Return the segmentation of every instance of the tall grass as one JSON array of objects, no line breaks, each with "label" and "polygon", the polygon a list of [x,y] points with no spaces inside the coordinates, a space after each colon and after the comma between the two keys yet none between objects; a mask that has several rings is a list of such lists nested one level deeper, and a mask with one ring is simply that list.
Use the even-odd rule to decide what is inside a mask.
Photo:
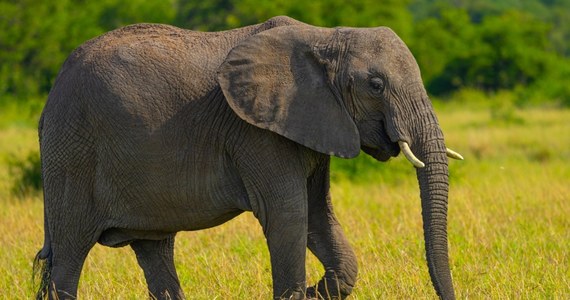
[{"label": "tall grass", "polygon": [[[447,106],[437,107],[448,145],[464,155],[465,162],[450,161],[449,245],[452,272],[459,299],[570,299],[570,110],[517,110],[512,107],[503,107],[501,113],[487,107],[467,110]],[[383,164],[361,157],[353,161],[333,160],[333,200],[337,214],[358,257],[360,273],[352,299],[435,299],[425,262],[419,196],[414,170],[400,157]],[[271,274],[268,253],[260,227],[251,213],[246,213],[222,226],[202,231],[178,233],[176,244],[176,263],[183,287],[189,299],[267,299],[271,297]],[[18,156],[24,158],[37,147],[35,129],[22,127],[0,129],[0,299],[32,298],[31,265],[34,255],[43,243],[42,205],[39,193],[15,197],[10,189],[14,181],[7,169],[7,157]],[[96,245],[85,262],[78,295],[84,299],[141,299],[147,296],[143,275],[130,248],[112,249]],[[307,269],[309,283],[316,283],[324,271],[317,260],[309,254]]]}]

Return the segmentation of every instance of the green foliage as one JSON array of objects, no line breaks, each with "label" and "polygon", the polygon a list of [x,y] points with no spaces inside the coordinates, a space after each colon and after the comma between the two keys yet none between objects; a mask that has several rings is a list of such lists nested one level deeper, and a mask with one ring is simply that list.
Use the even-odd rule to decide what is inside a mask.
[{"label": "green foliage", "polygon": [[205,31],[216,31],[230,29],[235,21],[235,17],[230,14],[234,8],[234,6],[231,0],[217,0],[203,1],[179,0],[177,6],[177,12],[175,20],[176,25],[189,29]]},{"label": "green foliage", "polygon": [[415,170],[406,159],[400,157],[392,159],[385,163],[381,163],[365,153],[361,152],[357,158],[351,159],[344,159],[333,157],[331,160],[331,179],[336,182],[346,180],[356,184],[361,184],[380,183],[397,186],[415,179]]},{"label": "green foliage", "polygon": [[311,1],[295,0],[274,0],[270,1],[248,0],[222,0],[206,1],[180,0],[179,5],[179,12],[177,18],[177,25],[187,28],[203,30],[223,30],[262,22],[276,15],[286,15],[310,24],[329,27],[340,26],[369,27],[383,25],[393,27],[403,38],[410,37],[412,30],[412,16],[407,9],[408,1],[391,0],[385,1],[380,6],[376,1],[370,0],[352,1],[330,0]]},{"label": "green foliage", "polygon": [[0,60],[2,64],[0,68],[0,105],[7,101],[6,96],[11,96],[19,101],[26,101],[32,96],[47,95],[61,65],[72,50],[87,40],[109,30],[132,23],[141,22],[171,22],[175,14],[173,1],[130,1],[126,2],[115,0],[89,1],[71,0],[49,1],[23,0],[17,1],[0,0]]},{"label": "green foliage", "polygon": [[568,81],[570,77],[570,64],[568,60],[558,57],[551,57],[548,63],[548,71],[543,74],[544,78],[525,88],[521,88],[517,89],[519,96],[519,105],[544,105],[545,102],[555,106],[561,106],[570,107],[570,85]]},{"label": "green foliage", "polygon": [[545,74],[555,68],[550,62],[557,54],[551,51],[552,45],[548,39],[549,25],[527,14],[516,11],[508,11],[499,15],[491,15],[484,17],[478,25],[471,20],[467,11],[460,9],[443,9],[439,19],[431,18],[420,22],[418,28],[420,34],[412,47],[417,54],[422,69],[428,71],[424,72],[428,90],[439,95],[467,87],[477,88],[486,91],[495,91],[503,89],[513,89],[518,86],[529,86],[545,78]]},{"label": "green foliage", "polygon": [[493,93],[504,89],[516,91],[520,98],[516,101],[518,105],[538,104],[543,105],[547,103],[567,106],[570,102],[570,94],[567,81],[570,66],[568,40],[570,36],[570,23],[562,16],[567,16],[570,11],[570,2],[564,1],[533,0],[515,1],[506,0],[500,1],[485,0],[465,1],[439,0],[437,1],[414,1],[410,7],[416,19],[416,35],[411,47],[417,58],[423,72],[428,91],[436,95],[448,95],[460,89],[471,88],[480,89],[488,93]]}]

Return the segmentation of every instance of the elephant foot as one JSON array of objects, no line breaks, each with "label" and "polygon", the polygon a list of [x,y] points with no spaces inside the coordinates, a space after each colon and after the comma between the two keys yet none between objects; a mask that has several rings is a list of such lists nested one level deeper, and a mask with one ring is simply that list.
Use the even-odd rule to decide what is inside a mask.
[{"label": "elephant foot", "polygon": [[350,291],[347,292],[343,290],[336,280],[327,279],[321,279],[318,284],[307,288],[306,293],[306,299],[319,299],[336,300],[343,299],[347,298],[350,293]]}]

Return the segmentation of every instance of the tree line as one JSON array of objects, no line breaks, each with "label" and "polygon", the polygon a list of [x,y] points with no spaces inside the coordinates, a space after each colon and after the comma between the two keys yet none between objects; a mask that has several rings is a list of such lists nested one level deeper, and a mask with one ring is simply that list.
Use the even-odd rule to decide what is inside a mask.
[{"label": "tree line", "polygon": [[262,22],[275,15],[286,15],[310,24],[329,27],[340,26],[368,27],[373,26],[390,26],[406,42],[418,60],[428,92],[436,97],[453,100],[458,92],[472,88],[486,93],[511,92],[520,104],[542,104],[570,106],[570,21],[570,0],[366,0],[354,1],[332,0],[134,0],[127,1],[113,0],[84,1],[80,0],[39,1],[35,0],[0,0],[0,105],[10,102],[44,101],[64,60],[72,50],[87,40],[110,30],[129,24],[141,22],[165,23],[193,30],[212,31],[223,30]]}]

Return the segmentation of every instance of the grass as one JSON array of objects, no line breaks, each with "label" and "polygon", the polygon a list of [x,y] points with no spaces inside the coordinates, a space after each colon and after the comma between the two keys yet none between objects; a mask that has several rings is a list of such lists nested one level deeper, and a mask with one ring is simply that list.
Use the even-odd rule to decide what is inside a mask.
[{"label": "grass", "polygon": [[[504,108],[498,113],[486,108],[467,109],[447,105],[437,107],[448,145],[465,156],[465,162],[450,162],[451,183],[449,213],[449,234],[451,266],[458,299],[570,299],[570,121],[570,110],[532,109],[520,111],[513,108]],[[418,189],[413,170],[401,156],[385,164],[376,163],[364,156],[352,161],[334,160],[332,193],[337,214],[359,259],[359,278],[351,299],[435,299],[424,258]],[[176,243],[176,263],[183,287],[189,299],[267,299],[271,297],[271,278],[268,252],[259,225],[250,213],[246,213],[222,226],[207,230],[179,233]],[[43,222],[41,197],[37,194],[13,195],[14,180],[8,170],[8,161],[14,157],[24,158],[37,147],[37,136],[33,126],[4,126],[0,130],[0,299],[32,298],[31,266],[34,255],[43,243]],[[130,248],[112,249],[97,245],[91,252],[84,267],[78,294],[83,299],[140,299],[146,297],[144,277]],[[323,271],[317,260],[310,255],[307,264],[308,282],[316,283]]]}]

